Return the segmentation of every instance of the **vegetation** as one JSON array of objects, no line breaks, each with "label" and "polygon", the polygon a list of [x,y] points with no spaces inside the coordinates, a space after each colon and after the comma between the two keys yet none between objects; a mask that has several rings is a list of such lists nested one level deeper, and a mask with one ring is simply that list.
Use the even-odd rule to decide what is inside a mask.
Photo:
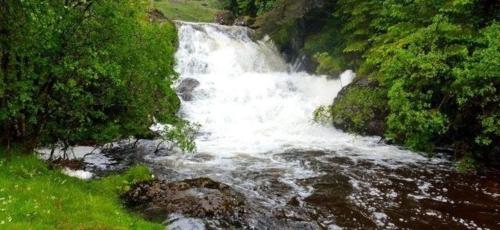
[{"label": "vegetation", "polygon": [[246,15],[254,17],[258,15],[261,15],[265,13],[274,8],[275,5],[279,5],[277,0],[219,0],[223,8],[228,10],[232,12],[237,16]]},{"label": "vegetation", "polygon": [[191,150],[195,147],[191,135],[195,130],[190,124],[175,115],[181,103],[171,85],[177,76],[174,70],[174,54],[177,44],[177,34],[174,25],[166,20],[159,20],[147,14],[150,1],[145,0],[73,1],[51,0],[39,2],[35,1],[3,0],[0,7],[0,229],[164,229],[163,225],[148,222],[124,210],[119,200],[119,194],[127,190],[130,185],[139,181],[152,179],[147,167],[134,167],[122,174],[91,181],[83,181],[66,176],[28,153],[38,146],[51,146],[62,144],[64,148],[80,143],[99,144],[130,137],[153,137],[149,128],[156,121],[166,124],[169,128],[160,134],[162,138],[176,141],[182,149]]},{"label": "vegetation", "polygon": [[[393,0],[377,1],[358,1],[336,0],[335,10],[321,31],[309,35],[306,40],[305,50],[316,54],[320,72],[332,73],[345,68],[355,68],[360,76],[367,76],[381,85],[374,95],[383,94],[388,98],[388,113],[385,136],[389,139],[415,150],[432,151],[436,146],[453,148],[458,156],[467,156],[468,160],[473,159],[489,163],[500,158],[500,69],[500,5],[499,1],[479,0],[471,0],[397,1]],[[344,101],[365,108],[366,101],[353,98],[369,96],[359,94],[363,91],[354,90],[346,94]],[[343,119],[369,120],[369,113],[361,108],[348,119],[345,115]],[[339,112],[345,107],[343,103],[332,106],[332,120],[339,116]]]},{"label": "vegetation", "polygon": [[127,212],[122,206],[119,199],[119,194],[125,191],[135,182],[152,179],[148,168],[141,166],[134,167],[121,175],[109,176],[98,180],[84,181],[64,175],[57,170],[52,170],[42,161],[38,159],[34,155],[18,154],[6,159],[4,153],[0,153],[0,229],[7,229],[146,229],[164,229],[163,225],[148,222],[133,214]]},{"label": "vegetation", "polygon": [[31,1],[4,0],[0,7],[0,61],[0,143],[8,147],[13,144],[19,144],[31,149],[40,144],[46,145],[61,143],[67,146],[82,142],[91,143],[102,143],[132,136],[146,136],[154,119],[177,126],[181,121],[174,115],[180,106],[180,101],[171,87],[172,81],[176,79],[176,74],[173,69],[176,44],[176,29],[170,22],[152,23],[147,20],[146,9],[151,2],[134,0],[86,1],[69,1],[53,0],[41,2]]},{"label": "vegetation", "polygon": [[153,6],[158,9],[168,17],[169,19],[174,20],[190,21],[199,22],[213,22],[216,12],[224,7],[222,0],[156,0],[153,2]]}]

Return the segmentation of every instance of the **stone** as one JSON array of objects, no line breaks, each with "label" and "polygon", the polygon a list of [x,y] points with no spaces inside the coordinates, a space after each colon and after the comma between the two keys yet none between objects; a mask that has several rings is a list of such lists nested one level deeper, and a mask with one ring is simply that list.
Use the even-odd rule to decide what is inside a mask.
[{"label": "stone", "polygon": [[190,78],[185,78],[187,79],[183,79],[177,88],[177,91],[182,100],[187,101],[191,101],[193,98],[192,93],[196,87],[197,87],[201,84],[200,83],[198,80]]},{"label": "stone", "polygon": [[228,11],[220,11],[216,13],[215,18],[215,23],[217,23],[223,25],[231,25],[234,23],[235,19],[235,18],[232,12]]},{"label": "stone", "polygon": [[234,25],[239,26],[251,27],[255,22],[255,18],[253,18],[249,16],[242,16],[240,17],[239,17],[234,21]]},{"label": "stone", "polygon": [[166,219],[169,214],[177,213],[188,217],[221,219],[233,224],[241,223],[245,210],[245,200],[243,195],[235,191],[228,185],[214,181],[208,178],[198,178],[180,181],[170,182],[162,180],[157,180],[138,183],[121,197],[129,207],[141,213],[148,219],[157,220]]}]

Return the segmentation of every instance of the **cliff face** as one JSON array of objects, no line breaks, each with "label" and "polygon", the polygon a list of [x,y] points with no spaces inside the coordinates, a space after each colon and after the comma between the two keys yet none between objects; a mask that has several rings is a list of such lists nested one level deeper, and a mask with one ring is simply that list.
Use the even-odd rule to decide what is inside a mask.
[{"label": "cliff face", "polygon": [[272,10],[263,15],[258,17],[252,27],[256,28],[258,37],[262,37],[268,35],[272,38],[288,62],[294,62],[300,58],[302,62],[302,69],[311,72],[315,71],[316,66],[309,55],[303,51],[305,41],[307,36],[321,30],[322,26],[326,23],[326,20],[331,14],[333,7],[332,1],[326,0],[282,0],[284,1]]}]

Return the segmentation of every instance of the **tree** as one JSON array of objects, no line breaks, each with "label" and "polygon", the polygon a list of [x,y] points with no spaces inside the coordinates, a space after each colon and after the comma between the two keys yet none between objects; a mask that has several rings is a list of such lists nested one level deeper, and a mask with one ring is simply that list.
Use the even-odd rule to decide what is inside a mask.
[{"label": "tree", "polygon": [[171,83],[176,77],[173,67],[174,63],[173,55],[176,45],[176,28],[170,23],[151,23],[146,20],[146,9],[148,1],[123,0],[98,1],[86,0],[50,0],[41,2],[13,0],[3,0],[0,9],[1,52],[0,99],[0,139],[3,144],[19,143],[30,149],[41,143],[46,144],[61,142],[67,145],[83,142],[106,142],[147,132],[154,118],[161,122],[174,123],[178,121],[175,115],[180,103],[175,93],[171,88]]}]

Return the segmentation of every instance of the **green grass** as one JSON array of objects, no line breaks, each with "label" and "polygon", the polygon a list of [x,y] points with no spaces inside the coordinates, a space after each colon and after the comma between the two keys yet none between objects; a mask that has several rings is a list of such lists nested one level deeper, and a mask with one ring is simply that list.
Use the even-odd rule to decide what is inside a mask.
[{"label": "green grass", "polygon": [[42,161],[33,155],[3,157],[0,150],[0,229],[141,229],[165,229],[163,225],[146,221],[137,215],[129,212],[120,203],[119,194],[127,190],[131,184],[138,181],[151,179],[151,174],[145,166],[137,166],[120,175],[109,176],[98,180],[84,181],[64,175],[57,169],[52,170]]},{"label": "green grass", "polygon": [[154,3],[154,7],[158,9],[164,13],[167,18],[174,20],[178,20],[196,22],[213,22],[216,12],[219,11],[219,5],[217,0],[155,0]]}]

